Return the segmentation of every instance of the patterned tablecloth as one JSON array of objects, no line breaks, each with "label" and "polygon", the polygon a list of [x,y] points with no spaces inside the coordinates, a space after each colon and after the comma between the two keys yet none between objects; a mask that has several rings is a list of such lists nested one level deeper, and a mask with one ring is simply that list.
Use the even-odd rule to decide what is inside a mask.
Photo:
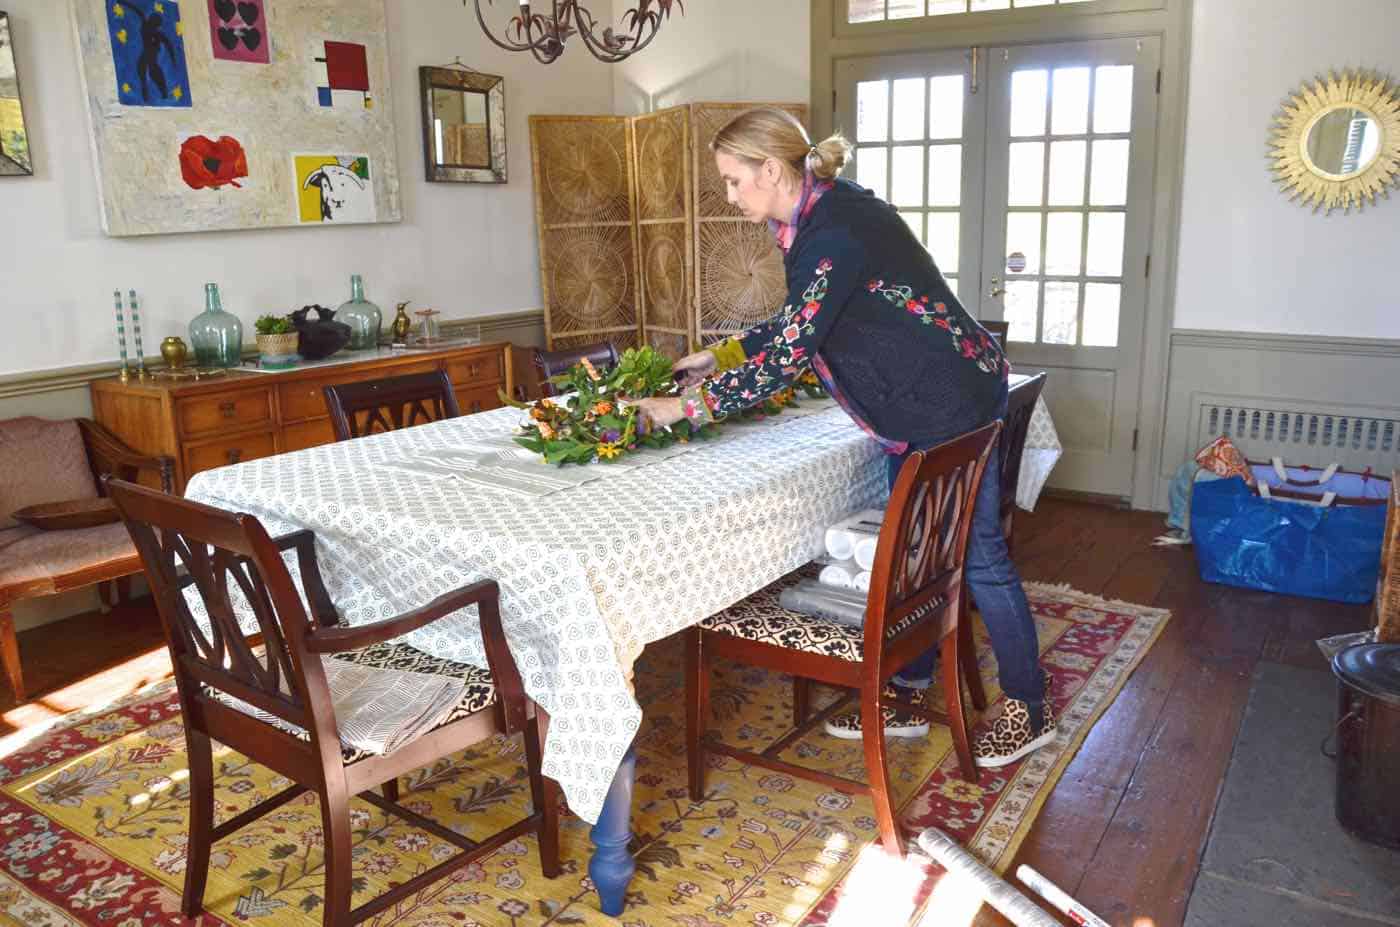
[{"label": "patterned tablecloth", "polygon": [[[825,527],[853,511],[881,504],[885,494],[885,469],[880,451],[838,408],[731,426],[724,441],[696,444],[694,451],[536,498],[430,471],[418,475],[402,468],[405,459],[508,435],[521,413],[503,409],[197,473],[186,489],[187,498],[258,516],[272,536],[307,527],[314,531],[328,592],[351,624],[388,618],[471,581],[492,577],[500,585],[503,626],[529,695],[552,716],[543,772],[559,781],[575,814],[595,822],[615,772],[638,728],[642,712],[631,691],[631,666],[643,647],[720,611],[820,554]],[[486,666],[474,608],[408,635],[411,644],[440,657]]]}]

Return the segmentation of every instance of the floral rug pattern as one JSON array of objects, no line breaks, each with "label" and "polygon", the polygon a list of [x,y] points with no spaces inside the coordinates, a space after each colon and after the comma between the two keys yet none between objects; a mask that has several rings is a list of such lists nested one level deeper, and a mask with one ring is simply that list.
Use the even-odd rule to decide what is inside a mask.
[{"label": "floral rug pattern", "polygon": [[[534,838],[517,840],[367,922],[378,927],[444,927],[620,924],[624,927],[766,927],[907,922],[919,913],[937,879],[919,854],[895,861],[880,852],[870,801],[720,757],[711,758],[706,801],[694,805],[686,798],[682,659],[677,640],[651,646],[637,666],[638,697],[648,714],[639,737],[634,817],[636,873],[622,918],[603,917],[587,877],[587,824],[566,815],[561,836],[564,873],[552,882],[540,874]],[[179,895],[184,875],[188,788],[182,729],[173,685],[168,684],[67,721],[0,758],[0,925],[138,927],[181,923]],[[890,776],[911,833],[936,824],[993,866],[1006,866],[1078,745],[1166,625],[1168,612],[1094,598],[1060,588],[1027,584],[1062,731],[1056,744],[1010,767],[983,771],[976,786],[960,779],[948,729],[936,725],[927,739],[889,741]],[[317,799],[307,794],[214,845],[202,923],[283,927],[321,923],[323,848]],[[416,772],[399,783],[407,806],[469,836],[484,835],[522,814],[530,801],[520,739],[497,737]],[[453,847],[361,802],[353,808],[355,905],[453,854]],[[711,690],[717,724],[727,742],[762,747],[785,731],[791,716],[789,679],[748,667],[722,665]],[[217,820],[227,819],[282,789],[286,781],[226,748],[215,755]],[[789,760],[859,780],[866,777],[860,743],[829,738],[818,729],[783,754]],[[979,634],[982,672],[994,713],[1000,696],[991,649]]]}]

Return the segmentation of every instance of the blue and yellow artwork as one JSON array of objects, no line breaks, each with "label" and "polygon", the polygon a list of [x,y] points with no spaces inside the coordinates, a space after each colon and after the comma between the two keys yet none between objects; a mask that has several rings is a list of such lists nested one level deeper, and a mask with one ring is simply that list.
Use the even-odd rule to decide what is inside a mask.
[{"label": "blue and yellow artwork", "polygon": [[191,107],[191,98],[179,6],[174,0],[105,0],[119,102],[125,105],[153,107]]}]

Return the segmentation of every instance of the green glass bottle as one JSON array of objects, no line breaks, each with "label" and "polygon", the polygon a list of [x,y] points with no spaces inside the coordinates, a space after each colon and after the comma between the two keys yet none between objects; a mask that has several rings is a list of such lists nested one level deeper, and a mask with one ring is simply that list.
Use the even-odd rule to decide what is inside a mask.
[{"label": "green glass bottle", "polygon": [[359,274],[351,275],[351,299],[340,305],[335,314],[335,321],[342,322],[350,326],[352,334],[348,347],[352,350],[361,350],[374,349],[378,347],[382,322],[382,312],[376,304],[365,299],[362,279]]},{"label": "green glass bottle", "polygon": [[189,333],[196,365],[200,367],[238,367],[242,358],[242,323],[236,315],[223,310],[217,284],[208,282],[205,287],[205,309],[190,322]]}]

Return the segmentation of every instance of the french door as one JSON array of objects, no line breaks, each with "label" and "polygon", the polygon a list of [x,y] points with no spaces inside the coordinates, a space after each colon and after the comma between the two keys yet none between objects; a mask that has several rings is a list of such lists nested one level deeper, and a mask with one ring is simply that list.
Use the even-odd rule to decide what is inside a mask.
[{"label": "french door", "polygon": [[837,64],[837,120],[856,144],[854,179],[895,205],[930,251],[965,306],[977,317],[1009,322],[1008,352],[1018,373],[1050,372],[1045,394],[1065,452],[1050,481],[1059,488],[1125,498],[1131,494],[1147,289],[1159,47],[1155,36],[987,49],[847,60]]}]

